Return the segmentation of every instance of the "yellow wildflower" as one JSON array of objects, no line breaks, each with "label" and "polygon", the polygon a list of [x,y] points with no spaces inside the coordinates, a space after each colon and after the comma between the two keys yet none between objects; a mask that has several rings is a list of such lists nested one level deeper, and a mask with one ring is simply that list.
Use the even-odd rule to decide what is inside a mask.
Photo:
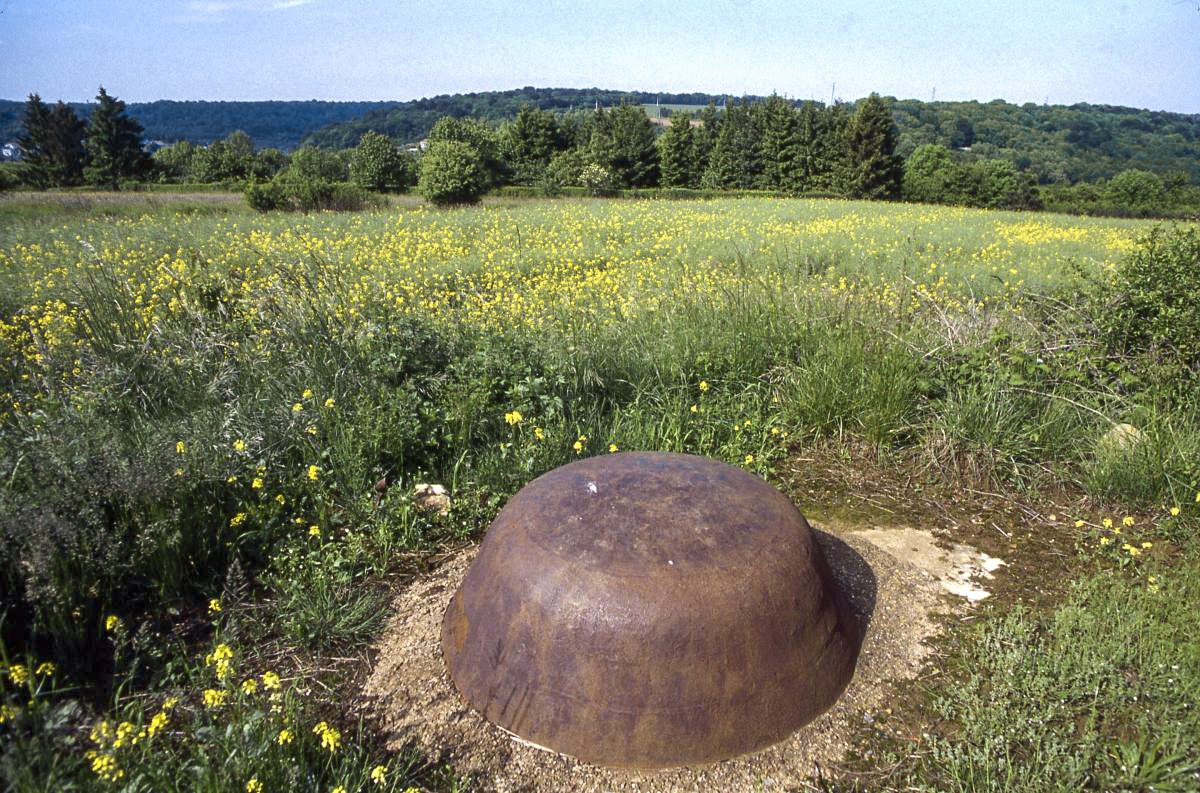
[{"label": "yellow wildflower", "polygon": [[698,411],[698,407],[695,403],[690,406],[690,412],[695,413],[699,412]]},{"label": "yellow wildflower", "polygon": [[306,388],[301,395],[303,399],[311,398],[313,394],[311,389]]},{"label": "yellow wildflower", "polygon": [[306,427],[305,431],[307,434],[314,435],[317,433],[316,427],[312,425]]},{"label": "yellow wildflower", "polygon": [[108,632],[117,632],[122,626],[122,621],[117,615],[109,615],[105,621],[105,627]]},{"label": "yellow wildflower", "polygon": [[1131,516],[1127,516],[1122,519],[1122,525],[1127,527],[1129,526],[1133,526],[1135,521]]},{"label": "yellow wildflower", "polygon": [[1109,544],[1112,540],[1108,537],[1101,536],[1098,543],[1102,546]]},{"label": "yellow wildflower", "polygon": [[56,670],[56,665],[52,662],[47,661],[41,663],[37,668],[35,674],[39,676],[52,676]]},{"label": "yellow wildflower", "polygon": [[19,715],[20,711],[16,708],[7,704],[0,705],[0,725],[15,719]]},{"label": "yellow wildflower", "polygon": [[1085,522],[1081,519],[1077,519],[1074,524],[1076,528],[1080,528],[1084,526]]},{"label": "yellow wildflower", "polygon": [[208,605],[208,614],[213,615],[218,614],[223,610],[219,599],[215,598],[211,598]]},{"label": "yellow wildflower", "polygon": [[227,699],[227,692],[222,690],[210,689],[206,689],[203,693],[203,700],[206,707],[211,709],[219,707],[225,704]]},{"label": "yellow wildflower", "polygon": [[543,428],[539,427],[535,427],[534,432],[535,438],[538,440],[544,440],[544,432]]},{"label": "yellow wildflower", "polygon": [[1142,548],[1147,549],[1151,548],[1153,543],[1149,541],[1145,541],[1141,543]]},{"label": "yellow wildflower", "polygon": [[308,530],[308,535],[316,537],[320,537],[321,533],[319,526],[315,525],[311,525]]},{"label": "yellow wildflower", "polygon": [[614,443],[613,443],[609,445],[609,451],[610,453],[614,453],[618,451],[618,445]]},{"label": "yellow wildflower", "polygon": [[244,452],[246,448],[246,444],[244,440],[238,439],[233,442],[233,449],[238,452]]},{"label": "yellow wildflower", "polygon": [[262,783],[255,777],[251,777],[247,782],[245,786],[246,793],[260,793],[263,789]]},{"label": "yellow wildflower", "polygon": [[230,527],[236,527],[240,525],[244,522],[246,518],[246,514],[244,512],[240,512],[231,518],[230,523]]},{"label": "yellow wildflower", "polygon": [[177,441],[175,448],[177,454],[181,455],[186,453],[186,444],[182,441]]},{"label": "yellow wildflower", "polygon": [[307,475],[308,479],[314,481],[319,478],[320,468],[315,465],[310,465],[308,468]]},{"label": "yellow wildflower", "polygon": [[278,494],[275,498],[275,500],[278,504],[282,506],[285,502],[285,498],[282,494]]},{"label": "yellow wildflower", "polygon": [[261,489],[264,484],[262,477],[256,477],[252,480],[251,487],[254,489]]},{"label": "yellow wildflower", "polygon": [[521,422],[523,418],[522,414],[518,411],[514,410],[505,414],[504,419],[511,427]]},{"label": "yellow wildflower", "polygon": [[290,730],[285,728],[280,731],[277,738],[277,744],[282,745],[290,744],[294,740],[294,735]]},{"label": "yellow wildflower", "polygon": [[1101,521],[1104,528],[1113,528],[1113,521],[1109,518],[1105,518]]},{"label": "yellow wildflower", "polygon": [[701,392],[707,392],[710,387],[706,380],[701,380],[698,386]]},{"label": "yellow wildflower", "polygon": [[28,681],[29,677],[29,673],[27,667],[22,664],[14,664],[9,666],[8,670],[8,674],[11,680],[14,684],[21,685]]},{"label": "yellow wildflower", "polygon": [[267,671],[261,675],[261,678],[264,689],[273,691],[279,689],[281,684],[280,676],[272,671]]},{"label": "yellow wildflower", "polygon": [[160,711],[152,718],[147,729],[147,734],[152,737],[166,726],[168,719],[166,712]]},{"label": "yellow wildflower", "polygon": [[247,678],[241,682],[241,689],[244,695],[251,695],[257,692],[258,686],[257,681],[253,678]]},{"label": "yellow wildflower", "polygon": [[754,458],[753,454],[747,454],[744,459],[744,464],[749,465],[753,463],[755,458]]},{"label": "yellow wildflower", "polygon": [[327,398],[324,402],[324,406],[327,408],[331,408],[335,406],[335,400],[332,398]]},{"label": "yellow wildflower", "polygon": [[1170,510],[1170,515],[1173,517],[1180,515],[1180,507],[1174,505]]},{"label": "yellow wildflower", "polygon": [[303,405],[300,403],[295,403],[291,408],[292,412],[299,412],[303,410]]},{"label": "yellow wildflower", "polygon": [[377,765],[372,770],[370,776],[371,781],[377,784],[381,785],[384,783],[386,774],[386,767],[382,765]]}]

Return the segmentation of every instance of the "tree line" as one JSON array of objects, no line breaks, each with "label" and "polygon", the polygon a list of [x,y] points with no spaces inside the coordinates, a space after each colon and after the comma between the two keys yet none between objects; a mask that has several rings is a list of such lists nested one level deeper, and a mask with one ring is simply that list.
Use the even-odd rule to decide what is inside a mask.
[{"label": "tree line", "polygon": [[257,208],[358,206],[366,199],[359,191],[398,192],[415,187],[436,203],[470,203],[489,190],[511,186],[544,196],[576,190],[599,195],[644,188],[756,191],[787,195],[823,195],[871,199],[897,199],[991,208],[1036,209],[1127,215],[1190,215],[1200,210],[1200,191],[1181,172],[1165,179],[1148,170],[1128,169],[1109,180],[1079,185],[1037,185],[1035,175],[1000,157],[986,158],[938,143],[921,144],[904,156],[902,134],[888,101],[874,94],[856,104],[795,103],[778,96],[752,101],[711,102],[697,113],[673,112],[667,125],[655,124],[638,103],[558,112],[523,104],[513,118],[500,121],[442,115],[419,146],[406,146],[373,130],[363,134],[353,148],[331,149],[306,145],[288,154],[274,147],[260,148],[241,130],[203,147],[184,140],[160,149],[150,158],[139,148],[140,124],[125,113],[125,105],[101,90],[88,123],[62,102],[49,107],[34,94],[26,104],[21,144],[26,152],[26,182],[45,187],[87,183],[116,188],[124,179],[243,186]]},{"label": "tree line", "polygon": [[101,85],[89,119],[85,121],[79,118],[71,107],[60,101],[52,107],[45,104],[36,93],[31,95],[26,104],[23,120],[23,133],[17,138],[24,154],[23,179],[28,184],[43,187],[71,186],[85,183],[117,190],[123,180],[144,178],[152,169],[150,158],[143,150],[141,140],[143,129],[139,123],[125,113],[125,103],[109,95]]}]

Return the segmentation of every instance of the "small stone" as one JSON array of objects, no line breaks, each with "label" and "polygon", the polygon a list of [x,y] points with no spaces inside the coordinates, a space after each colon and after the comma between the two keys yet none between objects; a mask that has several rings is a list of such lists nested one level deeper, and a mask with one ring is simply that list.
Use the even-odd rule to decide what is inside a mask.
[{"label": "small stone", "polygon": [[422,511],[435,513],[439,515],[447,515],[452,505],[445,487],[440,484],[421,483],[414,486],[414,499],[416,507]]}]

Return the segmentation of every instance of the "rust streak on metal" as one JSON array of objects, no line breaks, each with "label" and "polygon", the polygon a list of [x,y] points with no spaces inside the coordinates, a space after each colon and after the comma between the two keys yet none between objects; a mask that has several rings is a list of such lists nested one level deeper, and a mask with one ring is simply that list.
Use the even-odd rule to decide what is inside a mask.
[{"label": "rust streak on metal", "polygon": [[860,633],[804,518],[780,492],[746,471],[705,458],[667,453],[621,453],[581,460],[544,474],[517,493],[498,515],[443,620],[442,647],[449,673],[462,695],[490,721],[529,742],[599,765],[650,768],[708,763],[750,752],[781,740],[831,706],[850,682],[860,645]]}]

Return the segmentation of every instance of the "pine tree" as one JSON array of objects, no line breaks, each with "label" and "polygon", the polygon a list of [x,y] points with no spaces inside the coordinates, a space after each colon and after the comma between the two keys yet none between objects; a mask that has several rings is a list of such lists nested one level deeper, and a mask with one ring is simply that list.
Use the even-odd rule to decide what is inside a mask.
[{"label": "pine tree", "polygon": [[125,115],[125,103],[107,94],[101,85],[97,98],[98,104],[93,110],[86,138],[86,147],[90,160],[83,173],[89,183],[117,190],[122,179],[142,177],[149,168],[149,159],[141,147],[142,126],[135,120]]},{"label": "pine tree", "polygon": [[31,94],[27,101],[23,118],[24,134],[18,137],[31,182],[44,187],[75,185],[82,180],[85,156],[83,144],[86,126],[69,106],[60,101],[52,108],[46,106],[37,94]]},{"label": "pine tree", "polygon": [[847,195],[858,198],[879,199],[891,199],[899,195],[903,171],[901,159],[895,154],[896,128],[889,108],[877,94],[872,93],[858,108],[849,125],[846,138],[847,168],[844,185]]},{"label": "pine tree", "polygon": [[797,193],[804,190],[799,174],[800,136],[799,118],[792,104],[778,95],[773,95],[766,100],[754,106],[759,134],[762,168],[758,186],[767,189]]},{"label": "pine tree", "polygon": [[513,121],[504,128],[503,139],[507,149],[506,154],[513,173],[513,181],[518,184],[532,185],[542,178],[552,158],[558,153],[568,148],[569,142],[564,135],[554,114],[525,104],[521,108]]},{"label": "pine tree", "polygon": [[677,112],[672,115],[670,127],[658,138],[661,180],[662,187],[696,187],[699,183],[699,174],[696,168],[697,162],[695,144],[695,134],[691,124],[691,118],[687,113]]},{"label": "pine tree", "polygon": [[713,188],[752,189],[758,186],[762,169],[760,143],[750,104],[733,102],[726,106],[704,179],[705,185]]},{"label": "pine tree", "polygon": [[659,172],[658,152],[655,143],[653,126],[640,105],[623,104],[610,110],[597,110],[592,120],[592,132],[589,144],[589,156],[592,162],[606,169],[621,187],[646,187],[658,184]]}]

